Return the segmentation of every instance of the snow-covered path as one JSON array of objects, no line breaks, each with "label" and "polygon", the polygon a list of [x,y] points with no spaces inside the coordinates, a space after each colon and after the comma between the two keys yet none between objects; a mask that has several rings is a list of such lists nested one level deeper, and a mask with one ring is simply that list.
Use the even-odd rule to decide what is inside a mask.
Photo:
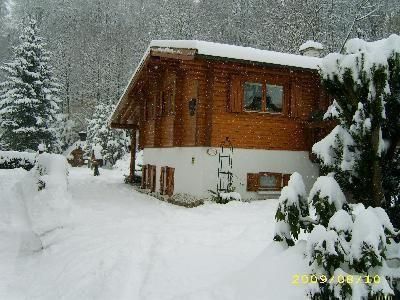
[{"label": "snow-covered path", "polygon": [[[5,291],[0,291],[0,299],[186,299],[221,299],[221,292],[228,299],[238,299],[229,291],[223,291],[230,286],[229,281],[255,260],[271,244],[273,229],[273,218],[276,207],[276,201],[272,200],[249,203],[232,202],[226,205],[220,205],[209,203],[193,209],[188,209],[172,205],[134,191],[131,187],[122,183],[121,173],[115,171],[103,170],[101,176],[93,177],[87,168],[73,168],[70,173],[69,180],[73,203],[70,221],[61,228],[50,232],[43,236],[42,240],[45,250],[28,255],[19,255],[13,276],[8,279],[9,285]],[[10,182],[2,181],[7,172],[1,172],[0,177],[0,189],[10,189]],[[221,291],[214,291],[223,281],[226,287]],[[288,284],[291,277],[285,279]],[[5,293],[5,298],[1,296],[1,292]]]}]

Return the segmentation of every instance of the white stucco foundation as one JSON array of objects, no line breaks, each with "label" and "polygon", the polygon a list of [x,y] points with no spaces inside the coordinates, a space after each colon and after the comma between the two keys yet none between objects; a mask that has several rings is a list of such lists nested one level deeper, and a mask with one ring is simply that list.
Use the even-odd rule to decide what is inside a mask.
[{"label": "white stucco foundation", "polygon": [[[217,182],[218,154],[214,156],[210,156],[207,152],[208,147],[177,147],[173,148],[144,148],[143,163],[148,164],[156,165],[157,169],[157,192],[159,189],[159,180],[160,168],[163,166],[175,167],[175,182],[174,193],[188,193],[200,197],[206,197],[210,195],[208,189],[216,190]],[[299,172],[303,177],[307,189],[309,190],[318,176],[318,166],[310,162],[307,151],[283,151],[269,150],[247,149],[239,149],[235,148],[233,156],[233,170],[234,177],[233,182],[237,192],[241,194],[243,199],[256,199],[271,198],[271,195],[263,195],[253,192],[246,192],[247,173],[269,172],[288,173]]]}]

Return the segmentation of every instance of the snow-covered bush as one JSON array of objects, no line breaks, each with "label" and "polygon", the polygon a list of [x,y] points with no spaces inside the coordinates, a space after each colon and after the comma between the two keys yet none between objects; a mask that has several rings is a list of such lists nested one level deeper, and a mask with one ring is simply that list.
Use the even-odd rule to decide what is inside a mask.
[{"label": "snow-covered bush", "polygon": [[400,234],[395,230],[386,213],[382,208],[365,207],[361,204],[348,204],[344,195],[335,179],[329,176],[322,176],[317,179],[309,194],[307,203],[307,199],[300,175],[295,173],[291,178],[287,187],[283,189],[277,211],[274,241],[285,241],[289,246],[293,247],[302,228],[306,234],[306,247],[305,256],[309,263],[311,272],[309,276],[314,276],[314,282],[308,285],[305,293],[313,299],[344,299],[393,295],[393,287],[389,283],[400,278],[399,264],[390,264],[386,261],[389,248],[391,260],[400,260],[400,245],[395,242],[394,238]]},{"label": "snow-covered bush", "polygon": [[341,189],[336,181],[333,177],[325,176],[318,177],[311,190],[308,199],[310,203],[315,210],[316,218],[317,223],[327,227],[330,219],[338,210],[342,209],[344,204],[346,203],[346,199]]},{"label": "snow-covered bush", "polygon": [[35,159],[36,155],[35,153],[26,152],[10,151],[0,151],[0,169],[6,169],[25,168],[23,169],[28,170],[32,169],[35,163]]},{"label": "snow-covered bush", "polygon": [[299,173],[295,172],[291,176],[287,186],[285,186],[282,190],[277,211],[275,217],[276,222],[274,237],[274,241],[284,241],[291,247],[299,237],[300,229],[308,229],[309,225],[306,219],[309,215],[309,207],[307,201],[305,187],[302,177]]},{"label": "snow-covered bush", "polygon": [[381,208],[370,207],[366,208],[362,205],[350,213],[340,210],[330,219],[328,229],[318,224],[311,233],[307,240],[307,255],[313,274],[321,274],[334,279],[324,282],[318,282],[318,286],[314,286],[308,290],[308,294],[316,298],[320,297],[328,299],[345,299],[365,297],[373,297],[393,295],[393,290],[389,283],[400,277],[397,265],[390,267],[386,260],[389,245],[397,249],[396,257],[399,259],[400,246],[394,242],[393,237],[397,234],[394,229],[385,211]]},{"label": "snow-covered bush", "polygon": [[38,189],[41,190],[45,188],[63,193],[67,192],[68,178],[68,164],[65,157],[61,155],[44,153],[38,155],[36,162],[35,169],[34,169],[38,184]]},{"label": "snow-covered bush", "polygon": [[321,225],[316,225],[309,235],[307,240],[306,255],[310,265],[313,274],[320,274],[328,277],[332,276],[334,272],[344,261],[345,253],[338,235],[336,231],[327,229]]},{"label": "snow-covered bush", "polygon": [[39,236],[47,232],[63,226],[68,221],[71,204],[71,196],[68,190],[68,170],[69,166],[65,157],[61,155],[55,154],[44,153],[38,155],[35,166],[18,185],[24,196],[26,205],[33,229]]}]

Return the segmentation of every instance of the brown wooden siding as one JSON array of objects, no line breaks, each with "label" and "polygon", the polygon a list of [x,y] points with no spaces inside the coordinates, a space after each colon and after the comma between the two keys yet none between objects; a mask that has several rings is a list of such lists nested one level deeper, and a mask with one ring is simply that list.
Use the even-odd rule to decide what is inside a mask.
[{"label": "brown wooden siding", "polygon": [[[304,70],[255,65],[232,62],[211,61],[200,59],[180,61],[165,58],[157,63],[157,68],[149,65],[147,77],[149,81],[143,87],[140,129],[140,147],[205,146],[218,147],[228,136],[235,147],[260,149],[309,151],[307,130],[311,115],[317,110],[325,109],[328,104],[326,95],[321,89],[317,72]],[[240,77],[244,80],[254,78],[262,78],[273,84],[284,85],[284,97],[283,110],[281,114],[273,114],[266,112],[241,112],[242,103],[236,102],[232,112],[232,103],[234,99],[232,93],[232,79],[240,81]],[[165,115],[160,115],[160,90],[172,83],[171,78],[175,78],[175,107],[173,112]],[[189,104],[190,99],[196,99],[196,109],[194,115],[190,115]],[[242,94],[236,85],[234,92],[238,100],[242,98]],[[148,111],[154,108],[156,112],[152,114]],[[147,102],[148,109],[144,107]]]}]

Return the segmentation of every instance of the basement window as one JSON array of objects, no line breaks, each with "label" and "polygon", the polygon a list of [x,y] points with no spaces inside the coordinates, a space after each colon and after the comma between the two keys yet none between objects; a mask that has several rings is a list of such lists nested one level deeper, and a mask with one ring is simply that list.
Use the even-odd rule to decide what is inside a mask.
[{"label": "basement window", "polygon": [[281,188],[282,174],[280,173],[260,173],[259,180],[259,190],[280,190]]},{"label": "basement window", "polygon": [[247,191],[259,192],[264,191],[279,191],[285,186],[287,186],[291,174],[287,174],[270,172],[260,172],[258,173],[247,173]]}]

